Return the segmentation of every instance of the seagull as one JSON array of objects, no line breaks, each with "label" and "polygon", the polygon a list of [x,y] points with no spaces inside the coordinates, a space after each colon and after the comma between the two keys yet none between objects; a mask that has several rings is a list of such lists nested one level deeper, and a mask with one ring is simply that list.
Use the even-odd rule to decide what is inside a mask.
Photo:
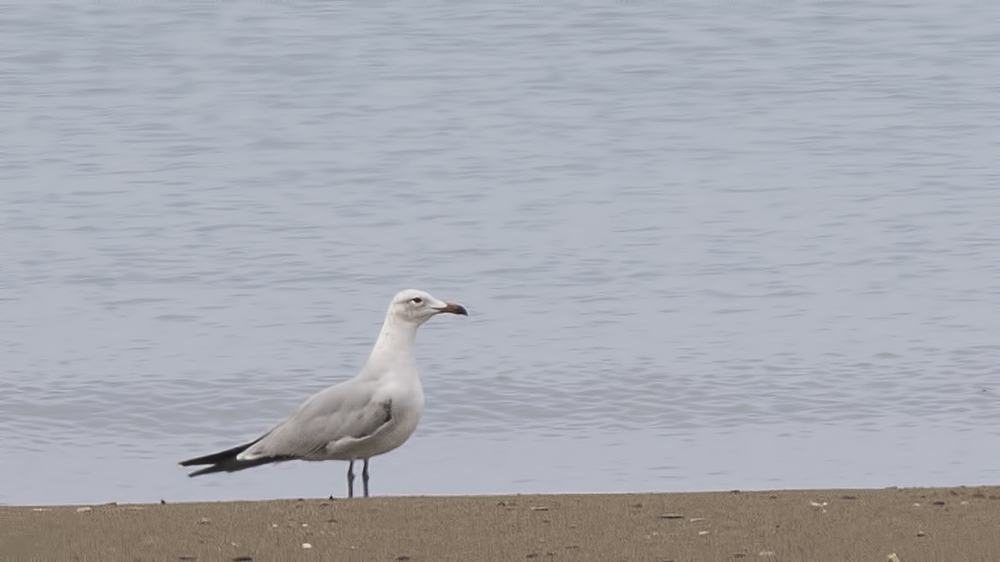
[{"label": "seagull", "polygon": [[461,305],[442,301],[423,291],[408,289],[395,294],[390,304],[379,336],[364,367],[354,378],[326,388],[305,401],[293,415],[253,441],[224,451],[179,462],[183,466],[210,465],[190,474],[191,477],[218,472],[233,472],[261,465],[292,460],[336,460],[349,461],[347,474],[348,498],[353,497],[354,461],[363,460],[362,478],[365,497],[369,497],[369,458],[391,451],[402,445],[415,431],[423,410],[425,399],[414,356],[414,342],[418,327],[437,314],[446,313],[468,316],[467,310]]}]

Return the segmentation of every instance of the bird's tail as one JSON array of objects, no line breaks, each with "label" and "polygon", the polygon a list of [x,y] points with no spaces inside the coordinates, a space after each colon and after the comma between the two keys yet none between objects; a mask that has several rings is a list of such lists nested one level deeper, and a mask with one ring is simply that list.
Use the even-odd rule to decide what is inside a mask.
[{"label": "bird's tail", "polygon": [[256,443],[258,440],[216,453],[180,462],[180,466],[212,465],[188,474],[191,477],[218,472],[233,472],[265,464],[284,461],[293,458],[281,456],[259,458],[251,460],[237,460],[238,455]]}]

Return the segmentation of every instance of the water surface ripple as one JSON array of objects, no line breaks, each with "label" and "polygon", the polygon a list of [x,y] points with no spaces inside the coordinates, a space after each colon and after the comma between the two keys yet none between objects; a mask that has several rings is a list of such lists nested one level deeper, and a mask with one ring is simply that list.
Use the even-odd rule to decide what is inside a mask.
[{"label": "water surface ripple", "polygon": [[415,286],[469,306],[472,316],[430,321],[417,339],[428,409],[411,443],[372,464],[375,494],[444,494],[983,484],[998,482],[1000,283],[1000,109],[999,8],[970,2],[951,5],[520,5],[178,4],[9,6],[0,17],[0,252],[0,483],[0,504],[220,499],[342,495],[342,465],[297,463],[190,481],[174,462],[254,437],[319,389],[353,375],[364,362],[392,293]]}]

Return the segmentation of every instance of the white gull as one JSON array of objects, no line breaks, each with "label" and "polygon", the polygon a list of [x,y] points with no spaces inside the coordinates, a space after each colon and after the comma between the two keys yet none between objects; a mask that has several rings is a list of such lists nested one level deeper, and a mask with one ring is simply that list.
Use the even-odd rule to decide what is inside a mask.
[{"label": "white gull", "polygon": [[396,294],[389,306],[381,332],[364,367],[354,378],[327,388],[312,396],[291,416],[254,441],[217,453],[180,462],[182,466],[211,465],[193,472],[190,476],[219,472],[233,472],[260,465],[291,460],[341,460],[350,462],[347,473],[348,497],[353,497],[354,460],[364,460],[362,475],[365,497],[369,496],[369,459],[401,446],[415,431],[423,411],[424,395],[415,362],[414,343],[418,327],[438,313],[468,314],[463,306],[442,301],[423,291],[409,289]]}]

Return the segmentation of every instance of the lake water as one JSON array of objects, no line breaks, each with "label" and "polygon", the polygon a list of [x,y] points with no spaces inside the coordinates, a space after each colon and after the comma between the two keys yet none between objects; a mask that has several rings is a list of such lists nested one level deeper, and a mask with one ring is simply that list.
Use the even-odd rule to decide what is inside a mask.
[{"label": "lake water", "polygon": [[1000,483],[1000,56],[1000,7],[971,2],[919,5],[670,3],[563,5],[138,3],[6,6],[0,16],[0,503],[19,504],[255,499],[344,495],[345,463],[293,463],[189,480],[177,461],[248,441],[284,417],[315,391],[353,375],[366,358],[392,294],[411,286],[466,305],[472,316],[433,319],[418,336],[418,357],[428,401],[422,424],[407,445],[371,462],[375,495],[655,491],[986,484]]}]

